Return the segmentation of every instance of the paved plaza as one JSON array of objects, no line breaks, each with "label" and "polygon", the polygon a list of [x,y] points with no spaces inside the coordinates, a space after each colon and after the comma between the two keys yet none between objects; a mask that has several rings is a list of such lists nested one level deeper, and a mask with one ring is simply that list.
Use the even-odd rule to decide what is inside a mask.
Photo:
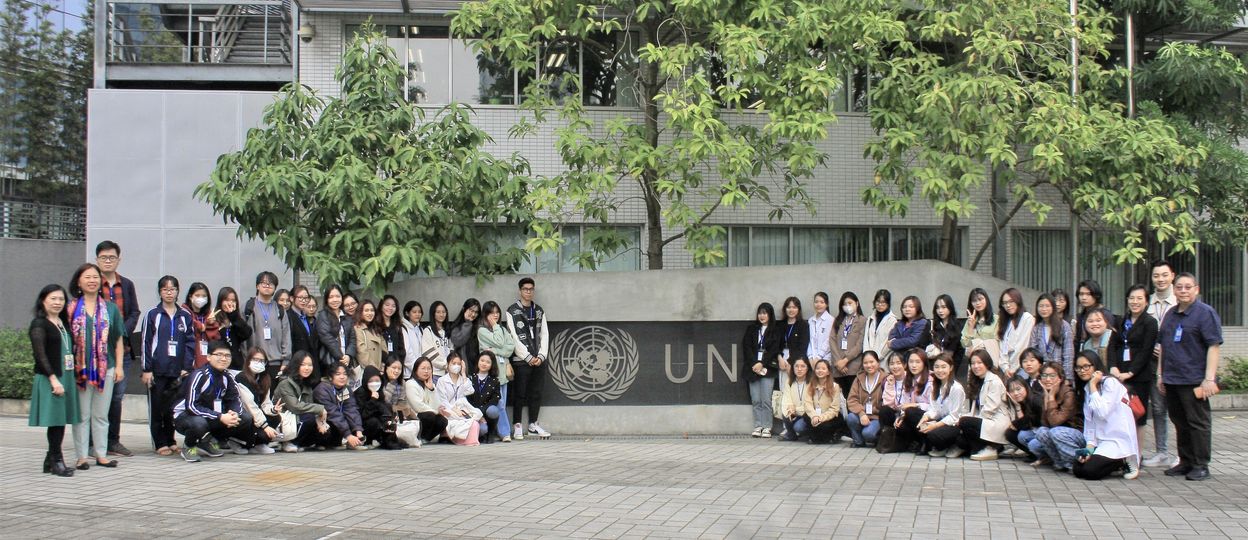
[{"label": "paved plaza", "polygon": [[401,537],[566,538],[665,537],[678,538],[1070,538],[1248,538],[1248,413],[1221,412],[1215,415],[1213,480],[1201,483],[1163,477],[1160,469],[1146,469],[1137,481],[1086,482],[1047,470],[1036,471],[1018,459],[981,463],[850,449],[848,445],[818,446],[736,437],[690,439],[569,437],[464,448],[438,444],[407,451],[336,451],[226,457],[195,464],[151,454],[144,424],[126,424],[122,442],[141,452],[114,469],[92,468],[66,480],[39,473],[45,433],[16,417],[0,417],[0,538],[397,538]]}]

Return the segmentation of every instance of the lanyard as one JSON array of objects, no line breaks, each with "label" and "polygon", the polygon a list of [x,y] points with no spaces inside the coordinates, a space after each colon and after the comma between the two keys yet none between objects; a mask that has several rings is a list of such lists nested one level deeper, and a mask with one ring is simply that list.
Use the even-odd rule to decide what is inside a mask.
[{"label": "lanyard", "polygon": [[1134,322],[1128,317],[1124,318],[1124,331],[1122,337],[1124,344],[1128,343],[1128,335],[1132,329]]},{"label": "lanyard", "polygon": [[848,322],[845,326],[842,332],[843,338],[847,339],[847,338],[850,333],[852,329],[853,323],[853,319],[850,317]]},{"label": "lanyard", "polygon": [[269,306],[264,302],[257,299],[256,302],[256,306],[261,313],[265,326],[269,326]]},{"label": "lanyard", "polygon": [[305,328],[305,332],[311,335],[310,325],[309,324],[306,316],[300,312],[299,317],[302,323]]},{"label": "lanyard", "polygon": [[761,352],[764,345],[765,337],[766,325],[760,327],[758,335],[758,347]]},{"label": "lanyard", "polygon": [[796,326],[796,322],[792,324],[789,324],[786,333],[785,343],[788,344],[789,341]]},{"label": "lanyard", "polygon": [[872,394],[878,383],[881,376],[881,373],[877,371],[873,381],[869,383],[866,382],[867,380],[864,373],[863,383],[864,381],[864,388],[868,394]]}]

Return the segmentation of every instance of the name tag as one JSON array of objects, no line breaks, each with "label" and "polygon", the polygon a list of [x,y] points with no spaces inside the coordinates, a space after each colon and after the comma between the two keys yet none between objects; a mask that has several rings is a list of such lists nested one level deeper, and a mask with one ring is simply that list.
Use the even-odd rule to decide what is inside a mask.
[{"label": "name tag", "polygon": [[1176,330],[1173,341],[1176,343],[1180,343],[1183,335],[1183,328],[1181,325],[1176,328]]},{"label": "name tag", "polygon": [[848,346],[848,341],[846,338],[842,338],[840,342],[840,348],[843,350],[847,350]]},{"label": "name tag", "polygon": [[782,356],[787,360],[790,356],[790,352],[788,348],[784,348],[782,352]]},{"label": "name tag", "polygon": [[222,413],[222,400],[217,399],[219,400],[214,400],[213,409],[218,413]]},{"label": "name tag", "polygon": [[263,339],[266,340],[270,340],[272,339],[272,335],[271,328],[267,326],[263,328]]},{"label": "name tag", "polygon": [[387,351],[390,352],[394,352],[394,349],[393,342],[388,340],[387,343]]},{"label": "name tag", "polygon": [[63,366],[64,370],[69,371],[74,370],[74,356],[71,354],[65,354],[63,360]]},{"label": "name tag", "polygon": [[869,402],[865,405],[865,414],[869,415],[874,413],[873,412],[873,404]]},{"label": "name tag", "polygon": [[167,356],[174,357],[178,356],[177,347],[177,342],[173,341],[167,341]]},{"label": "name tag", "polygon": [[815,415],[822,415],[822,409],[817,407],[815,410]]},{"label": "name tag", "polygon": [[198,343],[199,351],[200,356],[208,356],[208,342],[204,340],[200,340]]},{"label": "name tag", "polygon": [[765,354],[761,351],[760,350],[757,354],[757,361],[761,362],[763,359],[763,354]]},{"label": "name tag", "polygon": [[1123,355],[1123,362],[1126,363],[1130,363],[1131,361],[1131,353],[1129,349],[1124,348]]}]

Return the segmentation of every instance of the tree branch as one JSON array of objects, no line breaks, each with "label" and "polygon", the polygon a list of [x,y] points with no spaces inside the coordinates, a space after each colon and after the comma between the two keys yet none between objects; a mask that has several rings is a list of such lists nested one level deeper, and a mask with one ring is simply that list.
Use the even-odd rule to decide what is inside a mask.
[{"label": "tree branch", "polygon": [[682,231],[671,236],[665,239],[660,244],[664,246],[686,235],[690,228],[700,226],[705,222],[722,203],[722,196],[718,201],[703,214],[693,225],[685,227]]},{"label": "tree branch", "polygon": [[[993,233],[980,247],[969,269],[975,271],[983,256],[986,251],[996,240],[1001,231],[1021,209],[1029,199],[1029,197],[1020,197],[1014,206],[1001,222],[995,222]],[[1045,182],[1042,180],[1037,180],[1031,184],[1032,190]]]}]

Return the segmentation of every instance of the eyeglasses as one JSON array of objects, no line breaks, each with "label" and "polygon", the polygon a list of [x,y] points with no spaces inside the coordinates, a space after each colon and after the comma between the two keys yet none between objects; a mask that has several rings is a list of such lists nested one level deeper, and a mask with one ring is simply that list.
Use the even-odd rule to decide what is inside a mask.
[{"label": "eyeglasses", "polygon": [[305,301],[311,299],[310,295],[298,295],[293,298],[297,301]]},{"label": "eyeglasses", "polygon": [[229,358],[232,356],[230,352],[215,352],[211,354],[210,353],[209,357],[214,358]]},{"label": "eyeglasses", "polygon": [[107,255],[103,256],[98,256],[97,259],[102,262],[114,262],[119,260],[119,256],[113,255]]},{"label": "eyeglasses", "polygon": [[520,290],[522,292],[533,292],[535,289],[535,287],[527,286],[525,287],[521,287]]},{"label": "eyeglasses", "polygon": [[175,287],[164,287],[159,289],[161,293],[165,293],[169,292],[174,293],[178,292],[179,289]]},{"label": "eyeglasses", "polygon": [[259,287],[268,287],[270,288],[275,287],[275,284],[267,282],[262,282],[257,285]]},{"label": "eyeglasses", "polygon": [[1172,286],[1176,290],[1188,290],[1196,288],[1196,285],[1190,284],[1178,285],[1180,284],[1176,284]]},{"label": "eyeglasses", "polygon": [[250,359],[253,362],[267,362],[267,359],[263,357],[254,357]]},{"label": "eyeglasses", "polygon": [[1093,366],[1089,364],[1085,364],[1083,365],[1076,365],[1074,369],[1076,370],[1074,371],[1089,371],[1093,369]]},{"label": "eyeglasses", "polygon": [[1044,374],[1041,374],[1039,378],[1042,379],[1054,379],[1058,378],[1058,375],[1053,373],[1048,373]]}]

